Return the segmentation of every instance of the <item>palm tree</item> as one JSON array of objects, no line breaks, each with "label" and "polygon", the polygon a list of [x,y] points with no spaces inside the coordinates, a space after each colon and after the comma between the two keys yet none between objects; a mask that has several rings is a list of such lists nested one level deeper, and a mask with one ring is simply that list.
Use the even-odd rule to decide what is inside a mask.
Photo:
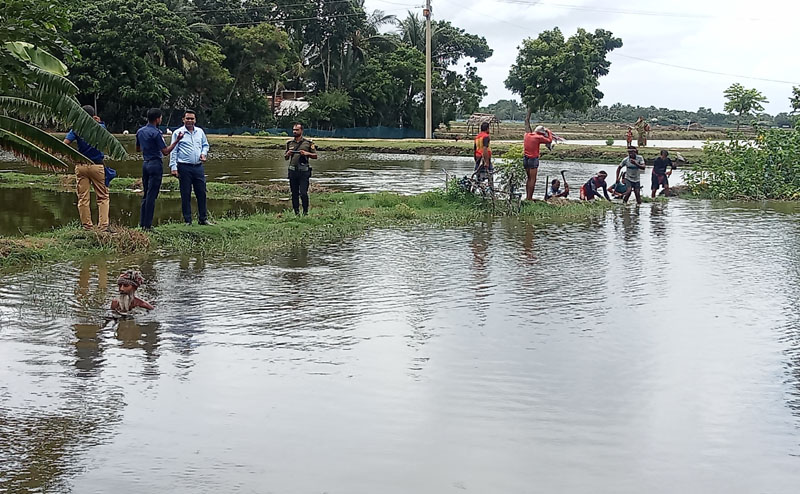
[{"label": "palm tree", "polygon": [[24,71],[24,84],[14,82],[6,94],[0,93],[0,148],[11,152],[34,166],[53,171],[68,171],[73,164],[86,163],[91,164],[90,160],[59,139],[26,122],[10,115],[25,117],[35,122],[56,121],[70,127],[86,141],[116,160],[127,156],[122,145],[83,110],[75,96],[79,89],[66,78],[67,67],[48,52],[23,42],[8,42],[0,46],[0,57],[12,57]]}]

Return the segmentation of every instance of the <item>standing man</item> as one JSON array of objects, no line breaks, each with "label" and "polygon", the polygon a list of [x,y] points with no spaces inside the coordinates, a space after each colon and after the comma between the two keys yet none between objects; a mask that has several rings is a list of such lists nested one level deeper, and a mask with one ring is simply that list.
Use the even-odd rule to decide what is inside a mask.
[{"label": "standing man", "polygon": [[157,108],[151,108],[147,114],[148,124],[137,131],[136,138],[136,152],[142,152],[143,156],[142,183],[143,193],[140,216],[140,227],[145,230],[150,230],[152,226],[155,204],[162,182],[163,166],[162,157],[169,155],[183,137],[182,133],[176,133],[170,146],[166,146],[162,134],[158,127],[162,121],[162,111]]},{"label": "standing man", "polygon": [[288,171],[288,176],[291,193],[292,204],[295,214],[299,215],[300,202],[302,199],[303,215],[308,215],[309,203],[308,190],[312,169],[309,165],[308,160],[318,158],[315,145],[312,141],[303,137],[303,126],[300,122],[293,125],[293,131],[294,139],[288,141],[286,145],[285,160],[289,160]]},{"label": "standing man", "polygon": [[482,182],[484,178],[488,178],[490,188],[493,188],[493,167],[491,161],[490,136],[489,132],[490,122],[481,122],[480,133],[474,138],[474,154],[475,166],[474,171],[479,182]]},{"label": "standing man", "polygon": [[[182,120],[185,125],[172,134],[172,145],[178,144],[170,154],[170,165],[171,174],[179,179],[182,211],[185,224],[191,225],[192,221],[191,202],[191,192],[193,187],[198,205],[198,224],[208,226],[206,196],[206,180],[203,166],[208,157],[209,143],[203,130],[196,126],[196,115],[194,110],[186,109]],[[179,134],[183,134],[183,139],[177,140]]]},{"label": "standing man", "polygon": [[[92,146],[70,129],[63,142],[68,145],[76,140],[79,152],[95,164],[81,164],[75,166],[79,216],[82,226],[87,230],[93,228],[92,218],[90,206],[90,186],[95,190],[98,212],[98,228],[102,231],[109,231],[109,194],[105,180],[104,153]],[[83,109],[105,129],[105,124],[99,121],[94,108],[90,105],[83,105]]]},{"label": "standing man", "polygon": [[619,176],[621,169],[625,168],[626,175],[624,180],[627,190],[623,198],[623,202],[627,203],[631,193],[635,194],[637,204],[642,204],[640,176],[641,171],[645,169],[645,159],[639,155],[635,146],[628,149],[628,157],[622,160],[621,164],[617,167],[617,176]]},{"label": "standing man", "polygon": [[[656,197],[659,188],[663,185],[665,197],[669,195],[669,184],[668,179],[672,172],[676,167],[669,157],[669,154],[667,150],[662,150],[658,158],[655,159],[651,179],[652,198]],[[668,165],[670,168],[669,172],[667,169]]]},{"label": "standing man", "polygon": [[526,200],[532,201],[538,172],[540,152],[540,144],[550,145],[553,140],[553,136],[552,132],[541,125],[537,126],[533,132],[531,132],[530,123],[526,120],[526,131],[523,142],[524,146],[524,151],[523,164],[527,175],[526,186]]}]

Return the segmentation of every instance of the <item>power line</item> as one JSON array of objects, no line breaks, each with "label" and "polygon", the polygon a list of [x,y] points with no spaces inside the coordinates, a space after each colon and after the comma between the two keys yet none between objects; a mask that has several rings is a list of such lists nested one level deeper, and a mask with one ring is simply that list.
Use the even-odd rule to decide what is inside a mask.
[{"label": "power line", "polygon": [[651,60],[634,56],[626,55],[619,53],[612,53],[612,55],[654,64],[675,68],[716,75],[753,80],[794,85],[800,85],[800,83],[796,82],[749,76],[728,73],[690,67],[673,64]]},{"label": "power line", "polygon": [[[189,8],[184,12],[189,13],[202,13],[225,12],[239,12],[262,11],[268,10],[272,13],[286,7],[296,7],[312,5],[318,7],[319,5],[307,2],[286,4],[277,5],[247,6],[223,8],[195,9]],[[420,5],[412,5],[405,3],[401,3],[384,0],[374,0],[383,3],[403,6],[409,8],[415,8]],[[346,3],[353,4],[354,8],[356,6],[354,0],[327,0],[324,5]]]},{"label": "power line", "polygon": [[[300,21],[323,20],[328,20],[334,18],[338,18],[358,16],[364,15],[364,12],[353,12],[355,13],[336,14],[321,16],[317,16],[294,18],[289,18],[285,19],[279,18],[272,19],[268,21],[266,20],[240,22],[228,23],[208,24],[208,26],[216,27],[233,26],[255,25],[265,23],[282,23]],[[405,9],[392,9],[385,12],[390,12],[399,11]]]},{"label": "power line", "polygon": [[637,10],[602,7],[583,6],[553,2],[536,1],[532,2],[524,0],[497,0],[504,3],[533,6],[536,5],[543,7],[551,6],[571,10],[576,10],[593,12],[611,14],[634,15],[643,16],[668,17],[696,19],[735,19],[751,21],[762,21],[765,19],[755,18],[749,18],[722,16],[715,14],[694,14],[677,12]]}]

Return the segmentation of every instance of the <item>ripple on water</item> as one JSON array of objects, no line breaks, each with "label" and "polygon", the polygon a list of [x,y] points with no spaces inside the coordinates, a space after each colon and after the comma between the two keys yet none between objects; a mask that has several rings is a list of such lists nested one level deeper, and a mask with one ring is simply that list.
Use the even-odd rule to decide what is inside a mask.
[{"label": "ripple on water", "polygon": [[[602,218],[532,225],[506,219],[447,230],[372,231],[356,239],[314,248],[298,247],[246,267],[204,261],[200,258],[144,260],[140,266],[148,281],[142,293],[157,309],[134,319],[105,320],[119,266],[102,260],[55,267],[56,276],[25,273],[0,279],[0,445],[0,489],[29,492],[46,482],[79,492],[164,489],[182,492],[225,489],[260,490],[267,476],[274,491],[433,492],[455,487],[485,492],[524,492],[534,485],[546,492],[652,492],[709,490],[790,492],[798,482],[800,392],[797,295],[800,264],[795,243],[799,225],[791,215],[766,208],[725,207],[706,201],[676,201],[612,210]],[[51,304],[53,293],[76,300],[65,305]],[[352,476],[352,464],[365,474]]]}]

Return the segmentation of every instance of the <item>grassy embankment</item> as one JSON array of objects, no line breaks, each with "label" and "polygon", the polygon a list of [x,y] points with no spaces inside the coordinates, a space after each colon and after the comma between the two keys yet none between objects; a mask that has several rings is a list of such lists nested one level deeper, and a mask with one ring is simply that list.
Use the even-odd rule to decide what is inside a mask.
[{"label": "grassy embankment", "polygon": [[[331,153],[353,151],[400,154],[460,156],[471,156],[473,152],[473,144],[471,140],[442,140],[406,139],[400,140],[378,139],[349,139],[315,138],[314,140],[320,152]],[[551,151],[542,146],[542,159],[549,160],[588,162],[610,164],[617,164],[626,156],[622,147],[559,144]],[[239,154],[249,154],[260,149],[284,149],[287,139],[283,137],[230,136],[219,136],[213,135],[208,137],[214,152],[221,152],[235,156]],[[670,151],[679,151],[687,160],[689,165],[701,162],[702,149],[670,148]],[[512,144],[520,144],[521,136],[519,140],[508,142],[494,141],[491,146],[494,156],[502,156]],[[651,147],[640,149],[640,153],[650,162],[656,158],[660,148]],[[119,136],[122,143],[128,143],[130,136]]]},{"label": "grassy embankment", "polygon": [[[217,219],[214,226],[185,226],[181,222],[158,226],[148,233],[135,229],[121,228],[114,234],[83,230],[75,225],[40,234],[16,238],[0,238],[0,270],[82,258],[94,255],[115,255],[144,254],[162,251],[174,254],[186,254],[249,258],[256,258],[296,245],[310,245],[355,236],[373,228],[404,228],[418,226],[441,227],[457,227],[484,220],[491,214],[484,202],[473,196],[466,196],[455,191],[437,190],[413,196],[404,196],[392,193],[360,194],[337,192],[324,192],[313,195],[310,216],[303,217],[282,213],[261,213],[247,216]],[[604,214],[610,203],[599,201],[595,203],[574,203],[555,205],[539,202],[525,205],[519,217],[521,221],[533,222],[578,219]],[[1,174],[0,187],[10,187],[39,182],[41,188],[56,190],[63,186],[58,178],[15,174]],[[254,198],[253,192],[237,185],[225,184],[208,184],[211,192],[225,197]],[[286,196],[286,191],[264,187],[257,194],[259,200]],[[114,187],[124,188],[124,180],[117,179]],[[9,182],[9,175],[16,183]]]}]

